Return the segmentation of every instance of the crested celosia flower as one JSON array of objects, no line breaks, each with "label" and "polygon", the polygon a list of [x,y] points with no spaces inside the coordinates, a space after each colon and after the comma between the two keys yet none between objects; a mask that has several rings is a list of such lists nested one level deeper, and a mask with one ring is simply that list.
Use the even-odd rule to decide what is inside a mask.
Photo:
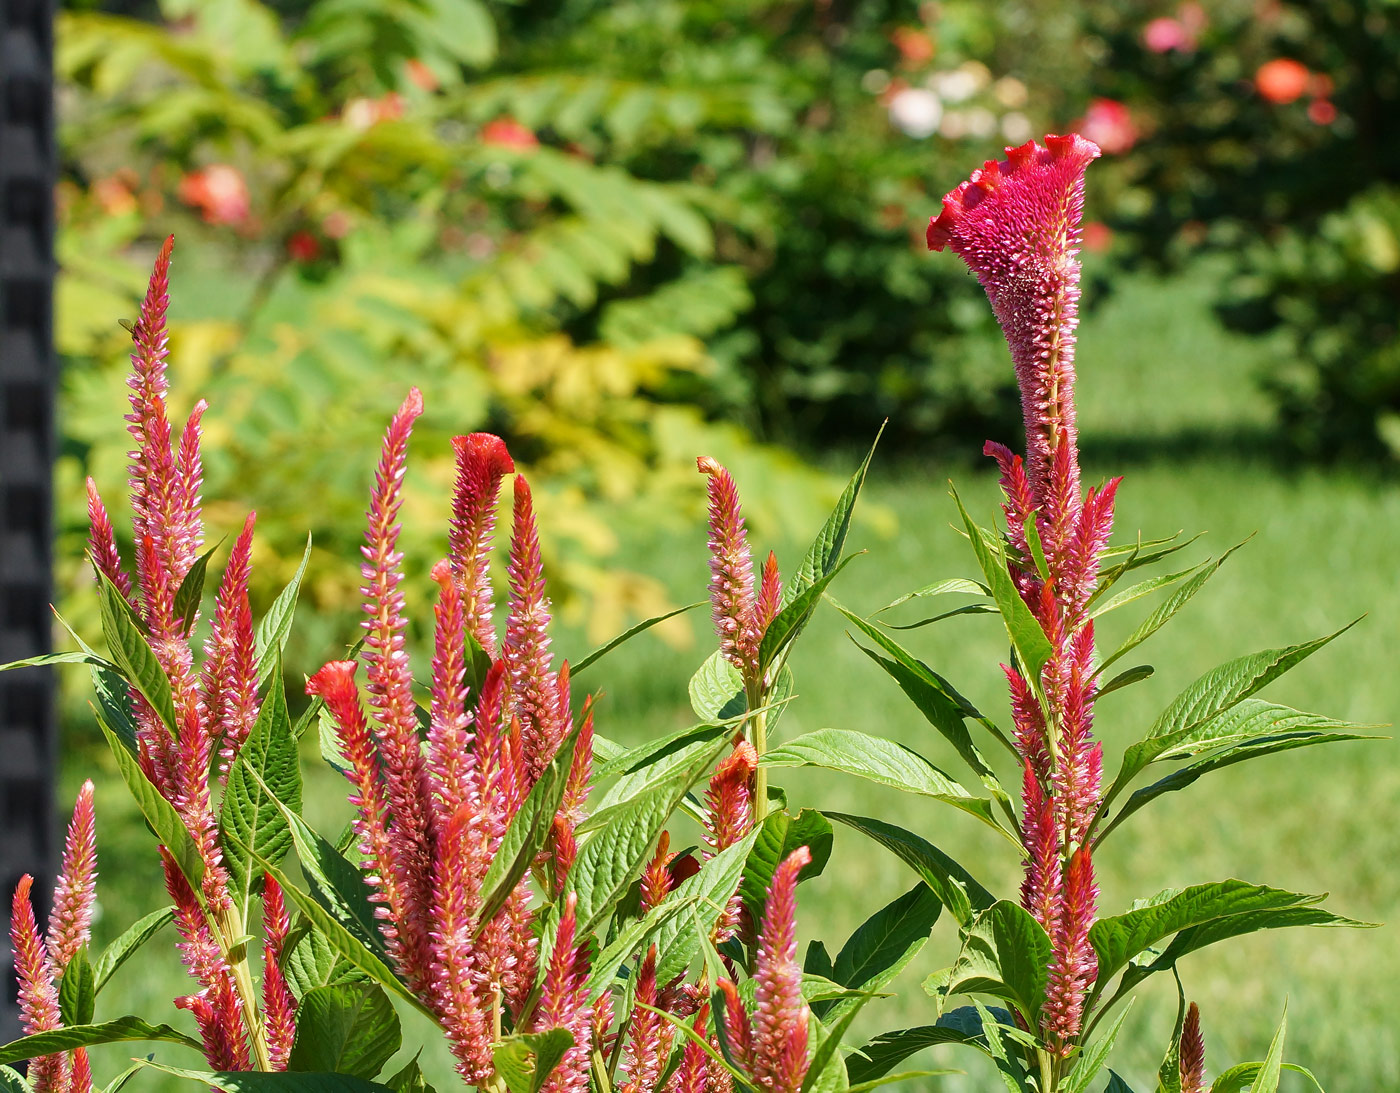
[{"label": "crested celosia flower", "polygon": [[737,489],[728,471],[712,458],[700,457],[697,461],[698,469],[708,477],[711,571],[710,589],[714,622],[722,654],[747,680],[756,669],[755,659],[762,634],[756,615],[752,559]]},{"label": "crested celosia flower", "polygon": [[1203,1093],[1206,1087],[1204,1071],[1205,1059],[1205,1047],[1200,1025],[1200,1016],[1197,1003],[1191,1002],[1184,1020],[1179,1049],[1180,1093]]},{"label": "crested celosia flower", "polygon": [[492,622],[491,586],[488,567],[490,547],[496,520],[496,506],[503,477],[516,469],[503,441],[492,434],[476,433],[453,439],[457,460],[457,470],[449,537],[452,570],[464,595],[467,628],[489,656],[496,655],[496,638]]},{"label": "crested celosia flower", "polygon": [[799,1093],[810,1061],[808,1054],[809,1009],[801,993],[802,971],[798,962],[795,928],[795,895],[799,872],[812,861],[809,848],[801,846],[780,863],[770,884],[754,962],[755,1010],[750,1017],[733,984],[723,979],[719,985],[726,998],[725,1028],[733,1055],[753,1083],[768,1093]]},{"label": "crested celosia flower", "polygon": [[[1099,155],[1099,147],[1080,136],[1051,137],[1007,150],[1007,161],[990,161],[944,198],[942,211],[928,226],[930,248],[950,248],[965,261],[984,287],[1009,344],[1021,394],[1027,444],[1025,459],[990,441],[986,450],[1001,466],[1011,577],[1051,644],[1052,654],[1039,679],[1026,678],[1023,667],[1007,668],[1016,738],[1024,772],[1022,837],[1028,859],[1021,900],[1050,936],[1053,948],[1041,1028],[1055,1050],[1068,1054],[1081,1030],[1083,1003],[1098,971],[1088,932],[1097,911],[1090,827],[1101,798],[1102,747],[1093,739],[1094,633],[1087,609],[1110,532],[1118,480],[1081,492],[1074,399],[1074,352],[1080,273],[1077,255],[1086,166]],[[1033,522],[1047,571],[1040,572],[1025,528]]]},{"label": "crested celosia flower", "polygon": [[265,874],[263,896],[264,939],[263,962],[264,969],[263,998],[269,1054],[273,1071],[284,1070],[295,1039],[297,1001],[285,979],[281,969],[291,922],[280,885],[270,874]]}]

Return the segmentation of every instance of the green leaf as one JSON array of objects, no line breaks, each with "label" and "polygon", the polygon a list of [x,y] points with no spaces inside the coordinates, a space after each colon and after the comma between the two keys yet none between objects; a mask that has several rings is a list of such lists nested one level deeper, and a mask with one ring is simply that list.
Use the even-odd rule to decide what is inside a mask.
[{"label": "green leaf", "polygon": [[804,809],[795,817],[785,810],[770,812],[761,825],[746,861],[739,890],[754,922],[762,923],[767,899],[767,892],[779,864],[799,848],[805,846],[810,850],[812,861],[799,872],[799,882],[819,876],[829,859],[833,843],[833,832],[829,821],[818,811]]},{"label": "green leaf", "polygon": [[[599,765],[595,777],[595,783],[617,778],[599,798],[593,810],[595,815],[636,796],[641,791],[670,777],[673,772],[689,764],[702,752],[710,749],[716,740],[733,738],[736,721],[693,725],[647,741],[636,747],[623,751]],[[582,826],[586,829],[593,825],[591,816]]]},{"label": "green leaf", "polygon": [[345,959],[330,941],[302,919],[298,919],[306,928],[293,931],[295,938],[283,960],[284,974],[295,995],[299,999],[318,987],[333,986],[367,981],[367,974]]},{"label": "green leaf", "polygon": [[571,678],[576,678],[583,671],[611,651],[632,638],[660,623],[687,612],[706,605],[709,601],[698,601],[645,620],[635,625],[586,656],[575,665],[571,665]]},{"label": "green leaf", "polygon": [[[942,908],[942,901],[921,881],[912,889],[868,918],[851,936],[836,957],[828,978],[845,987],[866,992],[881,990],[899,974],[926,944]],[[813,1011],[825,1022],[837,1021],[859,1001],[850,999],[813,1004]]]},{"label": "green leaf", "polygon": [[1101,662],[1095,673],[1099,675],[1113,663],[1145,641],[1175,615],[1192,598],[1199,592],[1229,557],[1229,556],[1245,544],[1241,543],[1229,549],[1213,562],[1202,565],[1196,573],[1152,612],[1147,617],[1117,649]]},{"label": "green leaf", "polygon": [[372,1079],[400,1047],[402,1038],[399,1020],[389,999],[382,989],[372,984],[316,987],[301,998],[297,1011],[297,1034],[285,1068],[289,1071],[339,1073]]},{"label": "green leaf", "polygon": [[0,1066],[0,1090],[4,1093],[32,1093],[32,1089],[23,1075],[9,1066]]},{"label": "green leaf", "polygon": [[1037,514],[1033,512],[1023,521],[1022,530],[1030,551],[1032,561],[1037,572],[1042,580],[1050,580],[1049,567],[1044,552],[1037,525]]},{"label": "green leaf", "polygon": [[785,608],[819,580],[831,573],[840,561],[850,527],[855,506],[884,427],[882,426],[865,458],[845,487],[833,510],[807,551],[801,563],[785,584],[779,606]]},{"label": "green leaf", "polygon": [[1019,840],[998,823],[991,800],[973,795],[915,752],[893,741],[852,730],[822,729],[804,735],[770,750],[760,760],[762,765],[772,767],[814,766],[851,774],[896,789],[945,802],[985,822],[1019,846]]},{"label": "green leaf", "polygon": [[293,844],[292,833],[279,804],[300,813],[302,792],[297,745],[287,709],[279,655],[273,653],[274,671],[256,721],[230,770],[219,818],[220,835],[231,883],[230,891],[239,909],[246,910],[250,896],[261,890],[263,873],[255,860],[240,849],[247,846],[262,859],[279,864]]},{"label": "green leaf", "polygon": [[551,763],[543,771],[508,827],[482,882],[482,907],[477,920],[482,924],[489,922],[506,902],[546,843],[551,825],[564,795],[578,737],[577,727],[563,742]]},{"label": "green leaf", "polygon": [[202,599],[207,567],[210,558],[220,544],[215,544],[196,559],[182,580],[174,598],[173,611],[174,617],[180,621],[180,633],[188,636],[192,630]]},{"label": "green leaf", "polygon": [[96,979],[94,969],[87,952],[86,947],[82,947],[73,955],[63,973],[59,985],[59,1002],[63,1025],[70,1027],[91,1024],[95,1006],[96,992]]},{"label": "green leaf", "polygon": [[[1184,570],[1147,579],[1132,586],[1113,596],[1094,610],[1090,617],[1096,618],[1111,611],[1193,575],[1213,563],[1208,559],[1203,562]],[[1091,597],[1091,604],[1095,598]]]},{"label": "green leaf", "polygon": [[1131,1006],[1131,1002],[1121,1012],[1111,1027],[1103,1034],[1083,1049],[1061,1088],[1063,1093],[1087,1093],[1089,1084],[1104,1067],[1111,1052]]},{"label": "green leaf", "polygon": [[[1238,1064],[1221,1073],[1212,1085],[1210,1093],[1240,1093],[1256,1080],[1265,1064],[1257,1061]],[[1307,1078],[1320,1093],[1325,1093],[1319,1081],[1310,1070],[1300,1065],[1284,1062],[1279,1069],[1300,1074]]]},{"label": "green leaf", "polygon": [[[1210,730],[1210,736],[1181,742],[1173,752],[1199,744],[1203,749],[1231,741],[1227,746],[1133,793],[1115,817],[1096,837],[1100,842],[1130,815],[1162,795],[1186,788],[1208,773],[1252,759],[1285,751],[1331,742],[1377,738],[1370,735],[1341,730],[1357,727],[1325,717],[1254,699],[1248,699],[1203,727]],[[1167,754],[1162,758],[1175,758],[1176,754]]]},{"label": "green leaf", "polygon": [[[1158,1070],[1158,1086],[1157,1093],[1182,1093],[1181,1084],[1181,1062],[1180,1058],[1181,1044],[1187,1007],[1184,989],[1179,976],[1174,975],[1179,999],[1177,1016],[1163,1061]],[[1120,1014],[1119,1024],[1123,1020]]]},{"label": "green leaf", "polygon": [[1104,797],[1100,812],[1105,815],[1109,805],[1147,765],[1194,736],[1210,735],[1210,723],[1352,627],[1354,622],[1329,635],[1285,648],[1266,650],[1234,659],[1205,673],[1173,700],[1153,724],[1146,737],[1126,750],[1118,772]]},{"label": "green leaf", "polygon": [[102,626],[111,658],[120,673],[146,700],[163,723],[173,732],[176,721],[170,682],[141,630],[130,606],[121,592],[106,576],[98,571]]},{"label": "green leaf", "polygon": [[1249,1093],[1277,1093],[1279,1084],[1283,1049],[1287,1031],[1287,1008],[1285,1003],[1284,1012],[1278,1029],[1258,1073],[1249,1089]]},{"label": "green leaf", "polygon": [[[975,1012],[970,1006],[946,1014],[935,1024],[888,1032],[874,1038],[847,1059],[850,1078],[853,1083],[866,1083],[882,1077],[900,1063],[926,1048],[948,1043],[984,1045],[980,1022],[969,1022],[968,1017]],[[1014,1027],[1015,1018],[1009,1011],[993,1009],[992,1013],[1005,1024]]]},{"label": "green leaf", "polygon": [[136,724],[128,687],[116,668],[95,664],[89,669],[97,705],[97,716],[105,720],[129,752],[136,754],[138,750]]},{"label": "green leaf", "polygon": [[393,1076],[387,1080],[387,1087],[395,1093],[435,1093],[432,1086],[424,1079],[418,1061],[418,1055]]},{"label": "green leaf", "polygon": [[717,651],[709,656],[689,681],[688,689],[692,708],[698,717],[708,722],[719,722],[741,717],[748,708],[744,685],[738,671]]},{"label": "green leaf", "polygon": [[1152,665],[1138,665],[1123,671],[1112,678],[1097,691],[1096,700],[1111,692],[1121,689],[1151,677],[1156,672]]},{"label": "green leaf", "polygon": [[1166,889],[1144,904],[1122,915],[1102,918],[1091,927],[1089,937],[1098,957],[1098,982],[1102,984],[1125,967],[1133,957],[1179,931],[1231,916],[1260,911],[1272,911],[1312,906],[1325,897],[1289,892],[1232,879],[1179,889]]},{"label": "green leaf", "polygon": [[895,825],[877,819],[827,811],[827,817],[860,831],[881,844],[914,869],[964,929],[972,924],[975,913],[984,912],[996,902],[995,897],[953,859],[919,836]]},{"label": "green leaf", "polygon": [[494,1049],[495,1068],[511,1093],[539,1093],[550,1075],[574,1043],[573,1035],[561,1027],[538,1033],[508,1036]]},{"label": "green leaf", "polygon": [[116,670],[114,665],[104,658],[88,652],[60,652],[40,655],[16,661],[0,664],[0,673],[23,668],[78,663],[82,663]]},{"label": "green leaf", "polygon": [[994,553],[982,531],[969,516],[957,493],[952,492],[992,596],[1001,614],[1019,661],[1029,681],[1039,689],[1040,674],[1052,654],[1052,647],[1042,628],[1022,599],[1011,578],[1004,555],[999,550]]},{"label": "green leaf", "polygon": [[179,1068],[148,1060],[143,1064],[150,1068],[175,1077],[197,1082],[227,1093],[393,1093],[386,1086],[352,1075],[329,1073],[240,1071],[236,1072],[216,1072]]},{"label": "green leaf", "polygon": [[1110,1078],[1109,1083],[1105,1088],[1104,1093],[1133,1093],[1133,1091],[1117,1072],[1109,1071]]},{"label": "green leaf", "polygon": [[937,581],[913,591],[902,595],[871,614],[872,618],[916,598],[924,598],[950,594],[960,594],[990,596],[990,590],[979,582],[963,578],[954,578]]},{"label": "green leaf", "polygon": [[93,1025],[73,1026],[21,1038],[0,1047],[0,1064],[8,1064],[45,1055],[109,1043],[135,1041],[163,1041],[182,1045],[201,1052],[203,1048],[198,1041],[167,1025],[152,1025],[135,1016],[125,1016],[115,1020]]},{"label": "green leaf", "polygon": [[966,934],[962,950],[952,969],[947,988],[947,994],[962,993],[989,994],[1012,1002],[1031,1027],[1036,1027],[1044,997],[1052,946],[1045,930],[1018,904],[1003,899],[981,913]]},{"label": "green leaf", "polygon": [[173,908],[168,907],[150,913],[139,920],[110,943],[100,956],[94,968],[96,992],[100,993],[115,972],[149,940],[173,919]]},{"label": "green leaf", "polygon": [[[301,561],[293,577],[276,598],[256,627],[254,638],[258,669],[258,682],[259,688],[266,681],[275,664],[279,664],[289,636],[296,608],[300,585],[308,564],[312,548],[311,538],[308,534],[307,543]],[[267,656],[275,648],[275,657]]]},{"label": "green leaf", "polygon": [[173,807],[147,778],[138,761],[100,716],[99,725],[106,737],[118,767],[146,822],[159,840],[166,848],[198,898],[202,899],[201,887],[204,871],[203,860],[196,845]]},{"label": "green leaf", "polygon": [[806,626],[827,588],[843,568],[853,560],[854,556],[842,559],[797,594],[781,608],[765,630],[760,646],[759,657],[760,667],[765,673],[784,653],[789,646]]},{"label": "green leaf", "polygon": [[[580,849],[576,860],[569,873],[568,887],[577,893],[578,936],[585,937],[610,916],[618,899],[634,879],[650,853],[656,839],[696,779],[712,765],[713,755],[705,752],[696,762],[681,769],[669,779],[615,808],[607,825],[594,831]],[[715,750],[728,745],[726,741],[718,741]]]}]

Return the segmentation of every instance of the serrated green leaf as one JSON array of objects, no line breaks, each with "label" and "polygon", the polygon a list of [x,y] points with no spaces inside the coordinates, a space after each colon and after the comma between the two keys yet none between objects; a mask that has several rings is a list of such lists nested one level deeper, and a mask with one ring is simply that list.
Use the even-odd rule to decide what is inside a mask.
[{"label": "serrated green leaf", "polygon": [[302,789],[297,746],[287,708],[278,654],[273,654],[274,670],[254,726],[231,766],[219,816],[220,835],[230,879],[230,892],[240,910],[246,910],[250,897],[262,888],[262,870],[240,847],[247,846],[263,859],[279,864],[293,844],[292,834],[279,803],[294,812],[301,811]]},{"label": "serrated green leaf", "polygon": [[140,948],[173,919],[173,908],[168,907],[150,913],[144,916],[111,942],[103,952],[94,966],[95,990],[99,994],[115,972],[134,955]]},{"label": "serrated green leaf", "polygon": [[333,945],[319,931],[308,927],[298,931],[294,930],[295,937],[282,961],[284,976],[298,1000],[317,987],[367,981],[367,974],[345,959]]},{"label": "serrated green leaf", "polygon": [[1052,654],[1052,647],[1042,628],[1022,599],[1012,580],[1003,555],[992,550],[978,525],[970,517],[957,494],[952,492],[992,596],[1001,614],[1014,649],[1029,682],[1039,689],[1041,672]]},{"label": "serrated green leaf", "polygon": [[0,1090],[4,1093],[32,1093],[32,1089],[23,1075],[9,1066],[0,1066]]},{"label": "serrated green leaf", "polygon": [[852,730],[822,729],[804,735],[769,750],[759,761],[765,767],[815,766],[851,774],[892,788],[942,801],[983,821],[1020,847],[1019,840],[997,821],[992,801],[972,794],[915,752],[892,741]]},{"label": "serrated green leaf", "polygon": [[[311,535],[307,535],[307,543],[301,561],[292,579],[282,590],[257,625],[254,636],[258,671],[258,687],[262,686],[266,681],[275,663],[279,663],[292,627],[300,586],[306,570],[312,549]],[[267,655],[275,649],[275,659]]]},{"label": "serrated green leaf", "polygon": [[794,851],[805,846],[810,850],[812,860],[798,875],[799,882],[819,876],[829,859],[833,843],[833,831],[827,819],[819,811],[803,809],[796,817],[785,811],[773,811],[765,817],[746,860],[739,890],[754,922],[762,922],[767,898],[767,892],[778,866]]},{"label": "serrated green leaf", "polygon": [[21,1038],[0,1047],[0,1064],[8,1064],[45,1055],[108,1043],[138,1041],[158,1041],[179,1044],[201,1052],[201,1043],[168,1025],[152,1025],[135,1016],[125,1016],[114,1020],[93,1025],[73,1026]]},{"label": "serrated green leaf", "polygon": [[198,898],[202,899],[201,886],[204,873],[203,859],[196,845],[173,807],[149,780],[141,769],[138,761],[100,716],[99,725],[107,739],[118,768],[147,824],[172,857]]},{"label": "serrated green leaf", "polygon": [[88,652],[59,652],[40,655],[6,663],[0,665],[0,673],[30,667],[38,667],[65,664],[81,663],[116,670],[114,665],[104,658]]},{"label": "serrated green leaf", "polygon": [[96,979],[94,969],[85,947],[81,947],[73,956],[64,970],[59,985],[59,1003],[63,1026],[70,1027],[91,1024],[95,1006],[96,992]]},{"label": "serrated green leaf", "polygon": [[1147,579],[1132,586],[1113,596],[1099,606],[1089,616],[1095,618],[1191,576],[1213,563],[1208,559],[1203,562],[1184,570]]},{"label": "serrated green leaf", "polygon": [[695,609],[706,605],[709,601],[698,601],[645,620],[635,625],[587,655],[575,665],[571,665],[571,678],[576,678],[580,673],[607,654],[633,637],[638,635],[658,624]]},{"label": "serrated green leaf", "polygon": [[539,1093],[550,1075],[574,1043],[573,1035],[561,1027],[539,1033],[507,1036],[494,1050],[494,1059],[496,1071],[511,1093]]},{"label": "serrated green leaf", "polygon": [[991,907],[996,901],[995,897],[953,859],[919,836],[895,825],[877,819],[827,811],[827,817],[860,831],[881,844],[914,869],[964,929],[970,926],[975,916]]},{"label": "serrated green leaf", "polygon": [[173,733],[176,720],[170,683],[123,594],[106,576],[98,571],[99,591],[103,632],[112,661],[123,678],[142,695],[165,726]]},{"label": "serrated green leaf", "polygon": [[947,989],[949,994],[960,993],[988,994],[1011,1001],[1031,1027],[1036,1027],[1044,997],[1051,952],[1050,940],[1044,929],[1018,904],[1003,899],[981,913],[966,933],[962,950],[952,969]]},{"label": "serrated green leaf", "polygon": [[688,690],[692,708],[698,717],[708,722],[721,722],[742,716],[748,707],[743,683],[738,671],[717,651],[708,657],[688,682]]},{"label": "serrated green leaf", "polygon": [[341,1073],[372,1079],[400,1047],[402,1037],[399,1020],[389,999],[383,990],[372,983],[317,987],[301,998],[296,1012],[297,1034],[285,1068],[289,1071]]},{"label": "serrated green leaf", "polygon": [[180,623],[180,632],[186,636],[190,634],[198,611],[201,604],[208,562],[220,544],[216,544],[195,559],[176,592],[173,607],[173,615]]}]

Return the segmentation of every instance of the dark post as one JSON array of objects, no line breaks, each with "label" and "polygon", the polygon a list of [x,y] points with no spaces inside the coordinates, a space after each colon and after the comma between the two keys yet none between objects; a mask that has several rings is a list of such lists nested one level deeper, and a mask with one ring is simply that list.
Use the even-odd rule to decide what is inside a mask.
[{"label": "dark post", "polygon": [[[4,202],[0,243],[0,663],[47,653],[51,646],[51,470],[54,452],[55,359],[52,346],[53,208],[54,169],[51,0],[0,0],[4,42],[0,52],[0,201]],[[55,855],[53,788],[56,753],[56,713],[52,668],[33,668],[0,675],[0,907],[3,998],[0,1002],[0,1040],[10,1041],[19,1031],[8,937],[10,896],[20,874],[34,873],[41,899],[48,898]]]}]

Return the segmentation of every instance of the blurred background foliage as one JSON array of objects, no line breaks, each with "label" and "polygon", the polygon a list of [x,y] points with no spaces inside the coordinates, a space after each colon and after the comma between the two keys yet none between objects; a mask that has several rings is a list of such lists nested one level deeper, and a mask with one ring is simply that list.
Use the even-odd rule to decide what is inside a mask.
[{"label": "blurred background foliage", "polygon": [[[127,441],[112,410],[122,393],[124,331],[160,237],[178,234],[173,340],[177,398],[210,400],[208,494],[229,514],[259,508],[261,577],[270,589],[287,578],[309,530],[327,563],[313,567],[314,657],[343,641],[352,617],[355,533],[380,429],[410,382],[423,387],[429,411],[419,443],[408,553],[420,571],[441,551],[433,503],[449,479],[447,436],[476,428],[500,432],[540,485],[558,594],[596,639],[666,605],[659,584],[616,564],[617,528],[698,512],[694,453],[708,451],[746,474],[749,507],[762,532],[819,510],[832,482],[809,465],[834,445],[863,444],[888,417],[887,443],[904,450],[975,452],[985,436],[1013,434],[1017,409],[999,336],[977,285],[954,264],[927,261],[922,225],[973,160],[1048,130],[1077,129],[1101,143],[1085,248],[1103,253],[1086,304],[1107,295],[1115,266],[1209,270],[1220,286],[1220,319],[1239,330],[1278,332],[1279,357],[1259,376],[1277,411],[1267,444],[1317,457],[1400,453],[1400,178],[1400,6],[1388,0],[1296,4],[1273,0],[1161,3],[1089,1],[725,0],[114,0],[68,0],[57,35],[62,150],[60,332],[65,371],[62,557],[78,557],[83,474],[115,494]],[[86,575],[75,561],[61,577],[80,620]]]}]

